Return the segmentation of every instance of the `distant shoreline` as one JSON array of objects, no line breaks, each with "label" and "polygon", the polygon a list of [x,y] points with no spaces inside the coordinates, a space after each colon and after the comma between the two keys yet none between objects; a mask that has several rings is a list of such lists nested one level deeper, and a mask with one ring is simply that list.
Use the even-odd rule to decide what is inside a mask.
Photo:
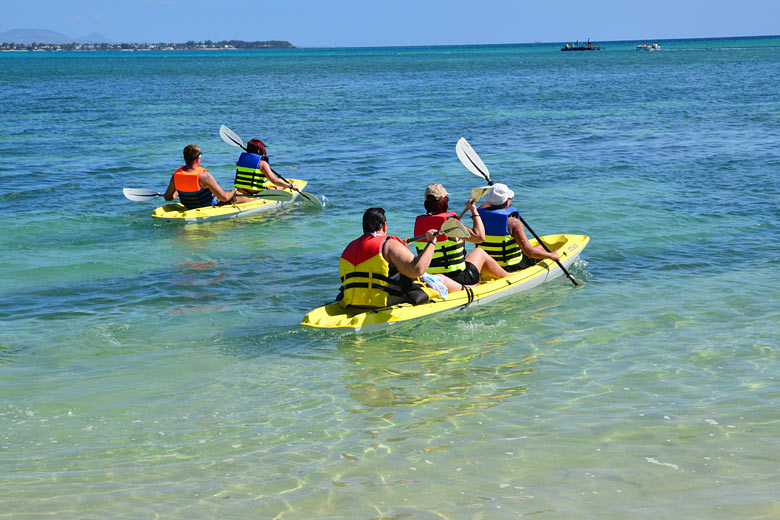
[{"label": "distant shoreline", "polygon": [[215,42],[207,40],[203,42],[190,41],[183,43],[120,43],[116,44],[110,43],[23,43],[5,42],[0,44],[0,51],[9,52],[38,52],[42,51],[67,52],[73,51],[78,52],[111,51],[163,51],[186,50],[248,50],[271,49],[295,49],[296,47],[287,41],[257,41],[249,42],[238,40],[226,40]]},{"label": "distant shoreline", "polygon": [[[67,52],[71,51],[82,52],[105,51],[157,51],[161,52],[178,51],[205,51],[285,49],[306,50],[370,49],[462,47],[481,47],[562,45],[571,41],[545,41],[502,43],[402,45],[366,46],[309,46],[298,47],[286,41],[248,42],[231,40],[215,42],[157,43],[88,44],[84,43],[50,44],[36,44],[0,43],[0,52]],[[644,41],[669,42],[722,40],[750,40],[780,38],[780,35],[756,35],[752,36],[729,36],[682,38],[641,38],[625,40],[601,40],[591,39],[591,43],[608,44],[627,44]]]}]

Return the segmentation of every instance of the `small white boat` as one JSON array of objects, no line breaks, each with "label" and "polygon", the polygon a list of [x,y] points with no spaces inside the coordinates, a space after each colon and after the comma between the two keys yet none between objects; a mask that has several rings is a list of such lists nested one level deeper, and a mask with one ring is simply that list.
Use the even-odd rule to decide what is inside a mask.
[{"label": "small white boat", "polygon": [[636,46],[636,50],[643,51],[655,51],[660,50],[660,46],[656,43],[648,44],[646,42]]}]

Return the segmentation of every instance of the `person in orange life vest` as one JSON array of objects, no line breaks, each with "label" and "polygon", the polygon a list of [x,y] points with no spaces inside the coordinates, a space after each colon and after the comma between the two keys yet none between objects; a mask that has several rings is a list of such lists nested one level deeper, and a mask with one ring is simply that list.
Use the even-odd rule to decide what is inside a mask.
[{"label": "person in orange life vest", "polygon": [[266,148],[263,142],[258,139],[252,139],[247,143],[246,152],[241,154],[236,164],[237,169],[234,183],[239,194],[253,194],[265,189],[292,189],[298,187],[283,180],[274,173],[270,166]]},{"label": "person in orange life vest", "polygon": [[[466,255],[465,243],[459,239],[452,240],[442,235],[438,237],[433,259],[428,270],[429,273],[445,275],[445,284],[450,292],[460,290],[465,286],[478,285],[481,271],[493,278],[502,278],[510,275],[484,249],[476,248]],[[440,184],[433,184],[426,187],[424,205],[427,213],[416,218],[414,235],[419,235],[424,228],[432,227],[438,230],[448,218],[459,218],[457,213],[448,211],[448,191]],[[463,241],[478,244],[485,240],[485,230],[473,199],[469,199],[465,205],[470,211],[473,222],[473,228],[465,226],[471,236]],[[454,280],[453,284],[447,283]]]},{"label": "person in orange life vest", "polygon": [[178,197],[181,203],[189,209],[219,205],[227,203],[239,203],[255,200],[249,197],[236,196],[237,190],[224,191],[213,177],[201,164],[201,148],[196,145],[187,145],[183,151],[185,164],[173,173],[163,198],[170,201]]},{"label": "person in orange life vest", "polygon": [[[559,260],[559,255],[556,251],[548,252],[540,245],[532,246],[525,233],[524,227],[519,218],[519,212],[511,204],[514,193],[507,185],[497,182],[486,196],[486,202],[481,205],[479,211],[484,220],[498,215],[507,214],[506,223],[503,229],[508,230],[509,234],[522,252],[521,257],[517,263],[508,262],[512,264],[504,267],[507,271],[514,272],[531,266],[543,259]],[[485,223],[487,240],[493,239],[490,235],[503,234],[503,232],[487,230],[488,224]],[[501,225],[494,229],[500,229]]]},{"label": "person in orange life vest", "polygon": [[[363,235],[350,243],[343,252],[339,264],[339,270],[342,281],[341,291],[338,298],[343,306],[382,307],[406,301],[410,285],[399,278],[399,274],[407,278],[414,289],[414,282],[426,272],[434,251],[435,229],[430,229],[425,232],[428,243],[418,256],[413,255],[404,241],[397,237],[387,235],[387,223],[384,208],[369,208],[363,213]],[[436,292],[428,290],[424,300]]]}]

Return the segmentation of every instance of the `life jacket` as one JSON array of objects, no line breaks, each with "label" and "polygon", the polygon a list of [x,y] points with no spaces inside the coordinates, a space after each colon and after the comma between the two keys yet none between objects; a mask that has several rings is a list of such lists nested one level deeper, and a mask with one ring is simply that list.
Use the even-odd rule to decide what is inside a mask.
[{"label": "life jacket", "polygon": [[340,303],[342,307],[352,306],[367,307],[386,307],[391,296],[409,299],[414,303],[420,303],[437,294],[435,290],[429,288],[418,279],[414,280],[401,276],[393,265],[384,258],[382,251],[386,240],[396,240],[406,245],[399,237],[365,234],[349,244],[342,254],[339,263],[339,272],[341,280]]},{"label": "life jacket", "polygon": [[174,185],[179,197],[180,202],[188,209],[212,206],[214,196],[208,188],[202,188],[199,183],[198,177],[206,168],[199,167],[193,171],[184,171],[183,166],[174,172]]},{"label": "life jacket", "polygon": [[485,250],[490,256],[496,260],[499,265],[505,268],[520,263],[523,259],[522,250],[513,237],[509,232],[508,225],[508,219],[513,214],[519,214],[519,212],[515,207],[511,206],[503,209],[490,210],[486,208],[479,209],[478,211],[482,219],[485,230],[486,240],[476,246]]},{"label": "life jacket", "polygon": [[269,187],[270,182],[263,171],[260,168],[260,162],[264,161],[268,162],[268,156],[245,152],[240,155],[236,165],[236,173],[234,185],[237,188],[254,191],[262,190]]},{"label": "life jacket", "polygon": [[[435,248],[431,262],[427,272],[432,273],[441,273],[461,271],[466,268],[465,261],[466,255],[465,242],[452,240],[444,235],[439,235],[436,239]],[[446,212],[432,215],[421,215],[416,218],[414,230],[414,236],[422,235],[430,229],[440,230],[445,221],[449,218],[453,217],[457,218],[457,212]],[[414,243],[419,255],[424,249],[426,243],[424,240]]]}]

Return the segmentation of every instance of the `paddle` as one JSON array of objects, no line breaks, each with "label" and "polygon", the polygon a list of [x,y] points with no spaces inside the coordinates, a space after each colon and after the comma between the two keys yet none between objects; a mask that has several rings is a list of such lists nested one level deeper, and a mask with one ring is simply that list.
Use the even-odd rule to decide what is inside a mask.
[{"label": "paddle", "polygon": [[[465,138],[461,137],[456,144],[456,154],[464,166],[473,174],[482,177],[487,181],[489,185],[493,185],[489,172],[484,163],[466,140]],[[549,253],[551,252],[548,247],[526,222],[521,215],[518,214],[519,219],[523,225],[527,228],[536,239],[539,244]],[[570,280],[575,285],[581,285],[568,271],[558,259],[556,262],[563,272]]]},{"label": "paddle", "polygon": [[[222,125],[219,130],[219,134],[223,141],[232,146],[238,147],[246,151],[247,151],[242,139],[225,125]],[[289,181],[271,167],[271,171],[281,179],[291,185],[293,190],[297,192],[305,199],[318,207],[322,208],[323,204],[313,195],[303,192],[297,188]]]},{"label": "paddle", "polygon": [[126,198],[133,201],[147,201],[155,197],[165,195],[162,193],[160,193],[153,190],[144,189],[128,188],[123,188],[123,193]]},{"label": "paddle", "polygon": [[[488,192],[492,189],[489,185],[488,187],[483,187],[473,188],[471,192],[472,197],[475,203]],[[458,218],[462,219],[465,214],[469,209],[467,206],[460,214]]]},{"label": "paddle", "polygon": [[456,154],[463,165],[472,173],[477,176],[485,179],[488,183],[488,185],[492,186],[493,182],[490,177],[489,171],[484,163],[466,140],[465,138],[461,137],[456,144]]},{"label": "paddle", "polygon": [[[440,230],[436,232],[436,236],[443,234],[450,238],[467,238],[471,236],[467,228],[457,219],[451,217],[445,221]],[[424,234],[414,237],[405,239],[405,243],[411,243],[415,241],[420,240],[427,236]]]},{"label": "paddle", "polygon": [[[123,193],[126,198],[133,201],[146,201],[158,196],[164,196],[164,194],[149,189],[123,188]],[[287,191],[281,190],[264,190],[256,194],[252,195],[252,197],[285,202],[292,200],[293,194]]]}]

